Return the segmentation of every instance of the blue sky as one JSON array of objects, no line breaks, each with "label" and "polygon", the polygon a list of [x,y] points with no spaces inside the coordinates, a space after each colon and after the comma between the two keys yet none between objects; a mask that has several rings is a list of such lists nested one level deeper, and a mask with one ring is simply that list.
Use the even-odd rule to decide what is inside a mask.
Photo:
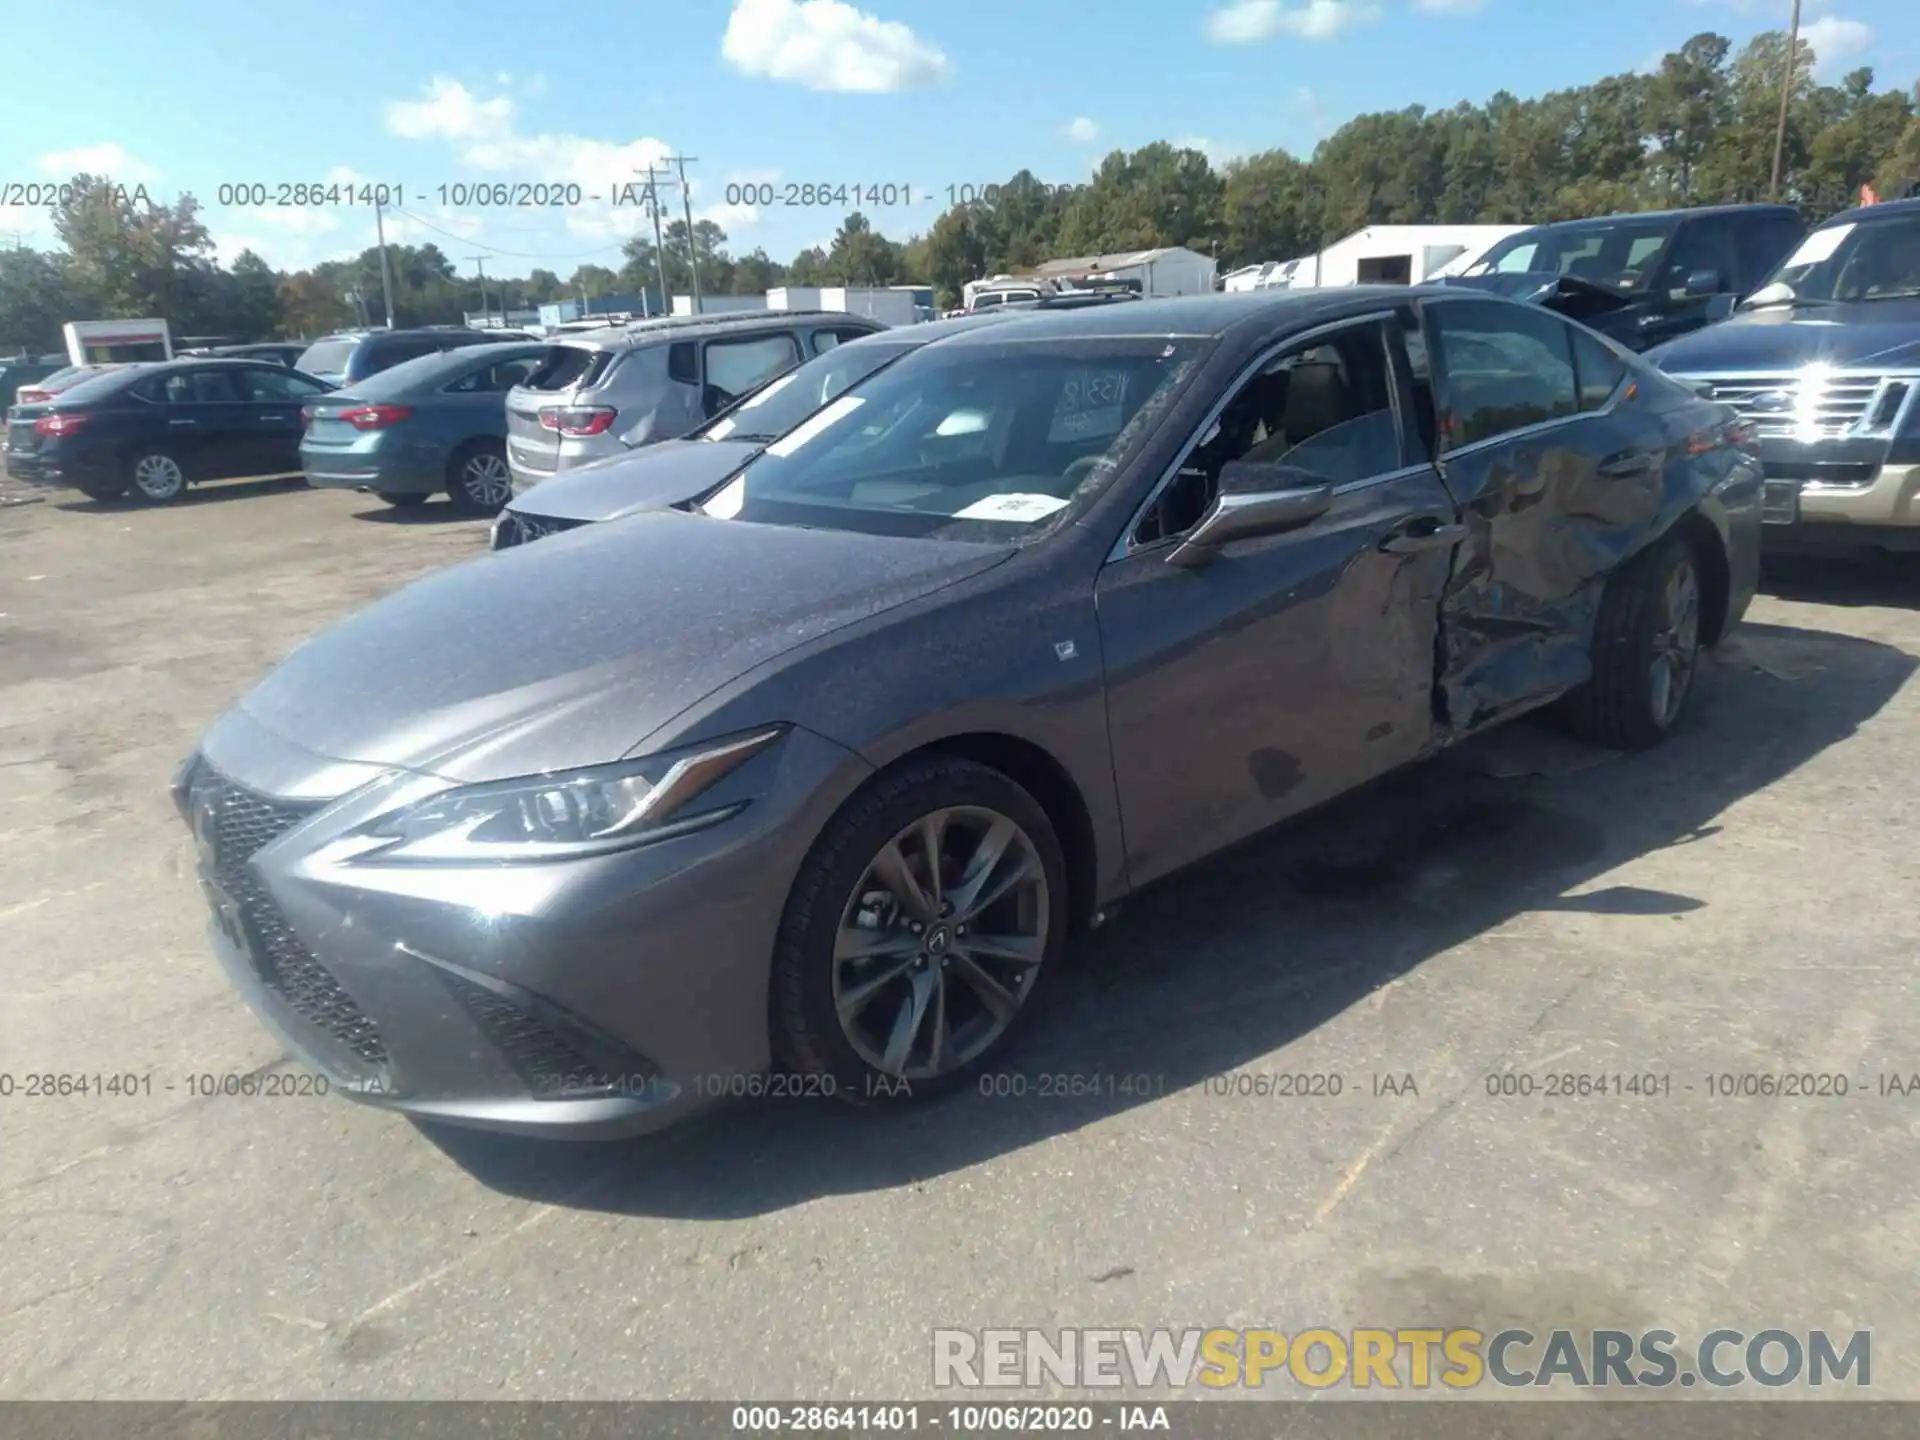
[{"label": "blue sky", "polygon": [[[832,236],[841,208],[729,204],[728,185],[801,182],[912,187],[913,204],[863,208],[881,231],[902,240],[944,209],[948,187],[999,181],[1023,165],[1059,184],[1083,180],[1105,152],[1165,138],[1201,146],[1217,159],[1279,145],[1300,152],[1360,111],[1484,99],[1502,86],[1526,96],[1641,67],[1702,28],[1744,38],[1787,23],[1789,0],[1271,0],[662,0],[574,5],[477,0],[330,0],[321,6],[211,0],[66,0],[14,8],[0,34],[8,81],[0,89],[0,186],[61,179],[83,165],[164,199],[194,191],[226,259],[248,244],[286,268],[356,252],[373,241],[371,212],[351,206],[236,208],[216,204],[223,183],[285,184],[359,178],[405,187],[388,239],[435,240],[469,273],[478,254],[492,276],[611,263],[642,212],[600,201],[554,211],[443,203],[440,187],[493,181],[570,182],[603,197],[652,158],[688,154],[694,213],[719,221],[736,253],[761,245],[778,260]],[[1829,73],[1872,63],[1883,87],[1920,77],[1920,7],[1911,0],[1807,0],[1804,23]],[[47,241],[42,210],[0,206],[0,243]]]}]

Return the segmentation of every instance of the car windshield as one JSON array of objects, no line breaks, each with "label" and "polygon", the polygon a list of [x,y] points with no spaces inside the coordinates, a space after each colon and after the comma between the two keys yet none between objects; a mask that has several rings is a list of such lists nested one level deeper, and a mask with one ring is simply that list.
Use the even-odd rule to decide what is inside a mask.
[{"label": "car windshield", "polygon": [[1103,338],[924,347],[842,395],[778,441],[700,507],[715,518],[943,539],[1025,543],[1053,530],[1107,485],[1158,422],[1210,344],[1185,338]]},{"label": "car windshield", "polygon": [[1626,218],[1534,228],[1510,237],[1494,245],[1481,260],[1463,272],[1469,276],[1521,273],[1557,274],[1615,290],[1638,291],[1650,286],[1677,228],[1677,221]]},{"label": "car windshield", "polygon": [[1767,280],[1753,298],[1764,303],[1769,288],[1783,283],[1791,288],[1793,299],[1804,301],[1835,301],[1847,303],[1920,296],[1920,210],[1830,225],[1813,231]]},{"label": "car windshield", "polygon": [[351,338],[322,339],[309,346],[296,363],[296,368],[310,374],[321,375],[336,375],[344,373],[358,341]]},{"label": "car windshield", "polygon": [[693,434],[695,439],[769,442],[787,433],[840,394],[917,346],[871,342],[838,347],[780,376]]}]

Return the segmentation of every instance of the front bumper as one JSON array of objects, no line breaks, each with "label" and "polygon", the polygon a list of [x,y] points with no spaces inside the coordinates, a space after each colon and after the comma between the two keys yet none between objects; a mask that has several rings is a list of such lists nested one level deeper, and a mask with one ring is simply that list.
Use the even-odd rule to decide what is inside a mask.
[{"label": "front bumper", "polygon": [[837,745],[799,730],[782,743],[767,791],[736,818],[706,830],[614,855],[542,865],[375,866],[330,858],[340,836],[407,796],[445,788],[436,779],[320,760],[234,711],[210,733],[200,755],[202,785],[177,797],[196,830],[215,952],[236,987],[269,1028],[348,1096],[413,1116],[488,1129],[589,1139],[649,1132],[710,1104],[770,1066],[767,991],[772,945],[790,882],[832,796],[851,788],[867,767]]},{"label": "front bumper", "polygon": [[1863,485],[1840,485],[1817,481],[1804,482],[1800,491],[1800,511],[1803,522],[1868,527],[1920,527],[1920,464],[1886,464],[1880,465],[1877,476]]}]

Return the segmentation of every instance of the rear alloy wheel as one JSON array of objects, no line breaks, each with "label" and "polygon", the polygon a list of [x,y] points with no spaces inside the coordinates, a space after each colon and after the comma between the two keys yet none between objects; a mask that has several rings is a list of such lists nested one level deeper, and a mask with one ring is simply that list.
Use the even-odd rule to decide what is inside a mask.
[{"label": "rear alloy wheel", "polygon": [[477,442],[462,449],[455,458],[449,489],[454,502],[463,509],[486,514],[497,513],[512,497],[511,476],[502,446],[497,442]]},{"label": "rear alloy wheel", "polygon": [[424,493],[383,492],[376,492],[378,498],[390,506],[408,508],[424,505],[432,497]]},{"label": "rear alloy wheel", "polygon": [[1571,728],[1585,739],[1616,749],[1647,749],[1662,742],[1676,728],[1692,692],[1701,650],[1702,573],[1694,547],[1681,537],[1670,536],[1629,561],[1609,580],[1594,627],[1592,679],[1562,700],[1559,709]]},{"label": "rear alloy wheel", "polygon": [[834,1092],[848,1099],[918,1098],[951,1090],[980,1072],[1006,1050],[1034,1007],[1036,992],[1057,967],[1066,932],[1064,860],[1049,817],[1027,791],[997,771],[955,757],[910,763],[876,781],[831,823],[802,868],[780,934],[773,982],[778,1049],[801,1072],[831,1078]]},{"label": "rear alloy wheel", "polygon": [[176,499],[188,488],[184,471],[177,459],[163,451],[135,451],[128,467],[131,489],[141,499],[155,503],[166,503]]}]

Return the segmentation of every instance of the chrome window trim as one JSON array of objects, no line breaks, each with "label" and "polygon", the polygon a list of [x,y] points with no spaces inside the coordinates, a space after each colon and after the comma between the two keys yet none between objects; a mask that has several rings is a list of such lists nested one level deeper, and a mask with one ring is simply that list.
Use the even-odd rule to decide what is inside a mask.
[{"label": "chrome window trim", "polygon": [[[1140,505],[1133,512],[1104,561],[1110,564],[1134,554],[1148,553],[1181,536],[1165,536],[1138,546],[1132,540],[1146,514],[1150,511],[1230,403],[1259,372],[1289,350],[1329,334],[1370,323],[1377,325],[1396,316],[1394,307],[1341,318],[1289,336],[1268,346],[1245,365],[1206,413]],[[1335,495],[1377,482],[1374,477],[1336,487]],[[1395,477],[1382,475],[1378,481]],[[1412,469],[1431,468],[1423,464]],[[1398,409],[1396,393],[1393,408]]]}]

